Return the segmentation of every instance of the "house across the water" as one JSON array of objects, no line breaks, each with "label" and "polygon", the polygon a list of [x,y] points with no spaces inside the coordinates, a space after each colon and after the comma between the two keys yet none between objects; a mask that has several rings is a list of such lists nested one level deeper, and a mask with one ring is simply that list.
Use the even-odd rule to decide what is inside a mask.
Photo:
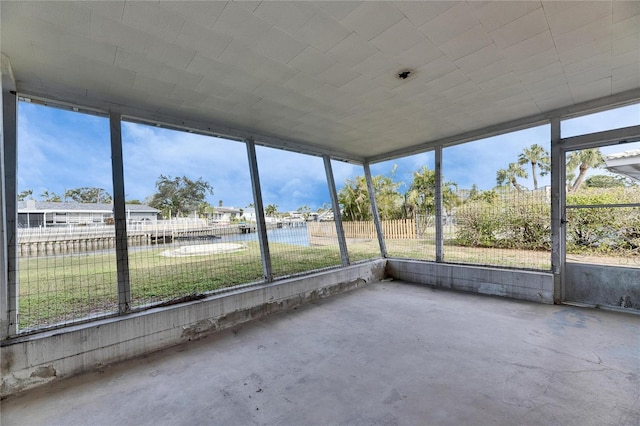
[{"label": "house across the water", "polygon": [[[32,200],[18,201],[18,228],[32,228],[77,225],[83,226],[90,225],[106,224],[113,220],[113,204],[65,202],[43,202]],[[126,204],[126,214],[129,223],[144,222],[153,222],[157,221],[159,210],[147,205],[137,204]]]}]

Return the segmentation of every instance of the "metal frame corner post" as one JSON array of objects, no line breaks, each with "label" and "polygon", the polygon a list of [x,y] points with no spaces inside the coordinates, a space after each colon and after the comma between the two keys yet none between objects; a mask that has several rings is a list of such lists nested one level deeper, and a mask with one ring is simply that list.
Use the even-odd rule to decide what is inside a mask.
[{"label": "metal frame corner post", "polygon": [[435,248],[436,262],[444,262],[444,251],[443,216],[443,207],[442,184],[442,146],[440,145],[435,148],[435,186],[434,190],[435,202],[435,213],[436,217],[435,224],[435,232],[436,244]]},{"label": "metal frame corner post", "polygon": [[554,288],[554,302],[558,303],[564,300],[564,276],[566,245],[566,231],[564,213],[566,198],[566,188],[565,183],[566,167],[564,150],[562,149],[561,138],[561,125],[560,118],[553,118],[551,121],[551,243],[551,268],[553,276]]},{"label": "metal frame corner post", "polygon": [[332,169],[331,160],[328,155],[323,155],[324,166],[331,200],[338,242],[341,254],[342,266],[348,266],[350,263],[342,221],[334,177]]},{"label": "metal frame corner post", "polygon": [[2,248],[0,251],[2,279],[0,283],[0,340],[17,334],[18,328],[18,300],[17,247],[17,96],[15,92],[7,90],[3,84],[2,91],[2,144],[0,156],[2,170],[1,207],[2,230],[1,237]]},{"label": "metal frame corner post", "polygon": [[116,253],[118,289],[118,297],[119,313],[124,314],[131,311],[131,294],[128,255],[128,243],[126,226],[127,222],[125,202],[124,175],[122,145],[121,114],[112,110],[109,114],[111,146],[114,209]]},{"label": "metal frame corner post", "polygon": [[256,154],[255,143],[252,139],[247,139],[245,142],[247,150],[254,201],[256,215],[258,238],[260,245],[264,279],[268,282],[273,282],[273,272],[267,233],[266,222],[264,214],[264,209]]},{"label": "metal frame corner post", "polygon": [[380,217],[375,197],[375,193],[372,179],[370,169],[369,163],[367,161],[363,164],[367,186],[369,193],[370,204],[372,209],[372,214],[376,230],[381,253],[381,256],[385,258],[388,256],[385,240]]}]

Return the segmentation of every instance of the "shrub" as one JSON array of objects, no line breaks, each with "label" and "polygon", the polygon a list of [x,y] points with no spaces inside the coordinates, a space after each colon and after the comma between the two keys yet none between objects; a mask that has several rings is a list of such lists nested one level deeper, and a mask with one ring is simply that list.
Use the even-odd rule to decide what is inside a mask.
[{"label": "shrub", "polygon": [[[456,244],[466,246],[542,250],[550,250],[550,200],[543,192],[519,192],[511,191],[501,194],[492,200],[477,198],[469,201],[456,209]],[[566,216],[567,251],[573,253],[601,253],[608,254],[640,255],[640,207],[591,207],[589,208],[568,208]],[[578,192],[567,195],[567,205],[574,206],[618,204],[640,204],[640,192],[636,187],[626,188],[586,188]]]},{"label": "shrub", "polygon": [[456,209],[456,243],[465,246],[491,247],[525,249],[550,249],[550,206],[545,193],[537,192],[518,193],[513,190],[502,194],[492,200],[476,199],[468,202]]},{"label": "shrub", "polygon": [[[591,208],[567,208],[567,250],[574,253],[594,252],[601,253],[619,253],[640,254],[640,207],[593,207]],[[567,205],[574,205],[627,204],[640,202],[640,192],[635,188],[589,188],[574,194],[567,194]]]}]

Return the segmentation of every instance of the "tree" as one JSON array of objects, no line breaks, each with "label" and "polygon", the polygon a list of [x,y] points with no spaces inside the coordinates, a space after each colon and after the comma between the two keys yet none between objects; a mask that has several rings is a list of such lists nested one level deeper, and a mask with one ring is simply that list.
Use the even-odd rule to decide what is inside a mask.
[{"label": "tree", "polygon": [[151,198],[149,205],[162,211],[165,217],[169,217],[173,215],[177,217],[186,216],[191,212],[197,211],[200,206],[205,202],[207,194],[213,195],[213,188],[208,182],[203,181],[201,177],[194,181],[185,176],[172,178],[173,177],[161,175],[156,182],[156,188],[157,192]]},{"label": "tree", "polygon": [[129,205],[140,205],[143,203],[140,200],[136,199],[129,199],[131,200],[126,200],[125,203]]},{"label": "tree", "polygon": [[345,180],[345,185],[338,193],[338,201],[342,208],[342,212],[343,220],[348,221],[364,221],[372,219],[371,210],[371,206],[366,181],[364,176],[356,176],[353,180],[349,179]]},{"label": "tree", "polygon": [[[405,199],[407,206],[406,211],[408,217],[412,217],[416,214],[435,215],[435,189],[436,181],[435,170],[430,170],[424,166],[413,174],[413,181],[409,189],[405,195]],[[451,211],[458,203],[459,199],[454,190],[457,185],[452,182],[445,182],[442,186],[442,191],[443,205],[447,211]]]},{"label": "tree", "polygon": [[528,174],[520,164],[516,163],[509,163],[508,168],[506,169],[501,169],[497,171],[496,180],[498,186],[507,186],[510,184],[516,189],[521,192],[524,190],[524,187],[517,182],[517,177],[523,178],[527,178]]},{"label": "tree", "polygon": [[48,190],[44,190],[40,195],[40,197],[43,201],[48,202],[61,202],[63,198],[59,195],[53,192],[49,192]]},{"label": "tree", "polygon": [[[344,187],[338,192],[338,200],[342,208],[343,221],[366,221],[372,219],[372,214],[370,198],[365,176],[356,176],[353,180],[347,179]],[[374,194],[380,217],[383,221],[401,217],[402,213],[403,198],[398,189],[401,183],[395,182],[392,177],[377,175],[371,177]]]},{"label": "tree", "polygon": [[32,193],[33,195],[33,190],[29,189],[27,190],[21,191],[17,196],[17,200],[20,201],[24,201],[26,198],[31,197]]},{"label": "tree", "polygon": [[398,190],[402,182],[394,182],[393,175],[394,175],[396,166],[394,166],[390,176],[377,175],[372,177],[372,183],[374,190],[375,200],[381,220],[392,220],[402,217],[402,209],[404,198]]},{"label": "tree", "polygon": [[586,174],[589,168],[599,168],[604,162],[602,155],[599,149],[595,148],[572,152],[569,155],[566,168],[568,172],[578,168],[578,175],[573,184],[568,186],[568,192],[576,192],[580,187],[584,180]]},{"label": "tree", "polygon": [[528,148],[524,148],[523,152],[519,155],[518,162],[521,165],[529,163],[531,164],[532,176],[535,190],[538,190],[537,173],[537,165],[540,169],[540,176],[546,175],[550,170],[550,157],[548,151],[538,144],[534,144]]},{"label": "tree", "polygon": [[81,187],[79,188],[71,189],[66,191],[64,195],[65,199],[69,198],[73,201],[79,203],[110,203],[112,199],[111,195],[102,188],[92,187]]},{"label": "tree", "polygon": [[528,176],[527,172],[523,169],[521,164],[516,163],[510,163],[507,169],[502,169],[498,170],[496,178],[498,186],[501,186],[511,184],[520,192],[523,192],[523,187],[517,182],[516,178],[519,177],[523,178],[527,178]]},{"label": "tree", "polygon": [[624,177],[619,176],[601,175],[593,175],[586,179],[584,183],[587,187],[592,188],[605,188],[624,187],[628,185]]},{"label": "tree", "polygon": [[274,204],[270,204],[265,207],[264,212],[265,216],[270,217],[277,217],[278,213],[278,206]]},{"label": "tree", "polygon": [[303,205],[297,209],[297,212],[301,214],[305,220],[308,220],[309,217],[311,212],[311,208],[306,205]]}]

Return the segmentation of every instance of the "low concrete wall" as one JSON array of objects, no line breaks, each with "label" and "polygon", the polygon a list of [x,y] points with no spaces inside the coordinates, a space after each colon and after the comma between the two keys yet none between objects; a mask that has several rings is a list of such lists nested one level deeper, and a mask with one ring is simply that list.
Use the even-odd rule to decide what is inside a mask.
[{"label": "low concrete wall", "polygon": [[189,303],[150,310],[116,318],[107,319],[54,331],[3,341],[0,350],[0,369],[1,375],[0,398],[29,388],[130,358],[202,337],[210,333],[317,299],[353,289],[370,282],[378,281],[384,278],[386,260],[380,259],[348,267],[280,281],[266,285],[242,288]]},{"label": "low concrete wall", "polygon": [[638,268],[612,266],[608,265],[596,265],[567,262],[565,266],[566,275],[564,300],[568,302],[575,302],[602,307],[626,308],[632,310],[640,310],[640,272]]},{"label": "low concrete wall", "polygon": [[553,277],[551,273],[511,270],[495,268],[447,264],[419,261],[389,259],[387,263],[387,276],[411,282],[425,284],[436,287],[440,287],[483,294],[503,296],[523,300],[553,304]]}]

